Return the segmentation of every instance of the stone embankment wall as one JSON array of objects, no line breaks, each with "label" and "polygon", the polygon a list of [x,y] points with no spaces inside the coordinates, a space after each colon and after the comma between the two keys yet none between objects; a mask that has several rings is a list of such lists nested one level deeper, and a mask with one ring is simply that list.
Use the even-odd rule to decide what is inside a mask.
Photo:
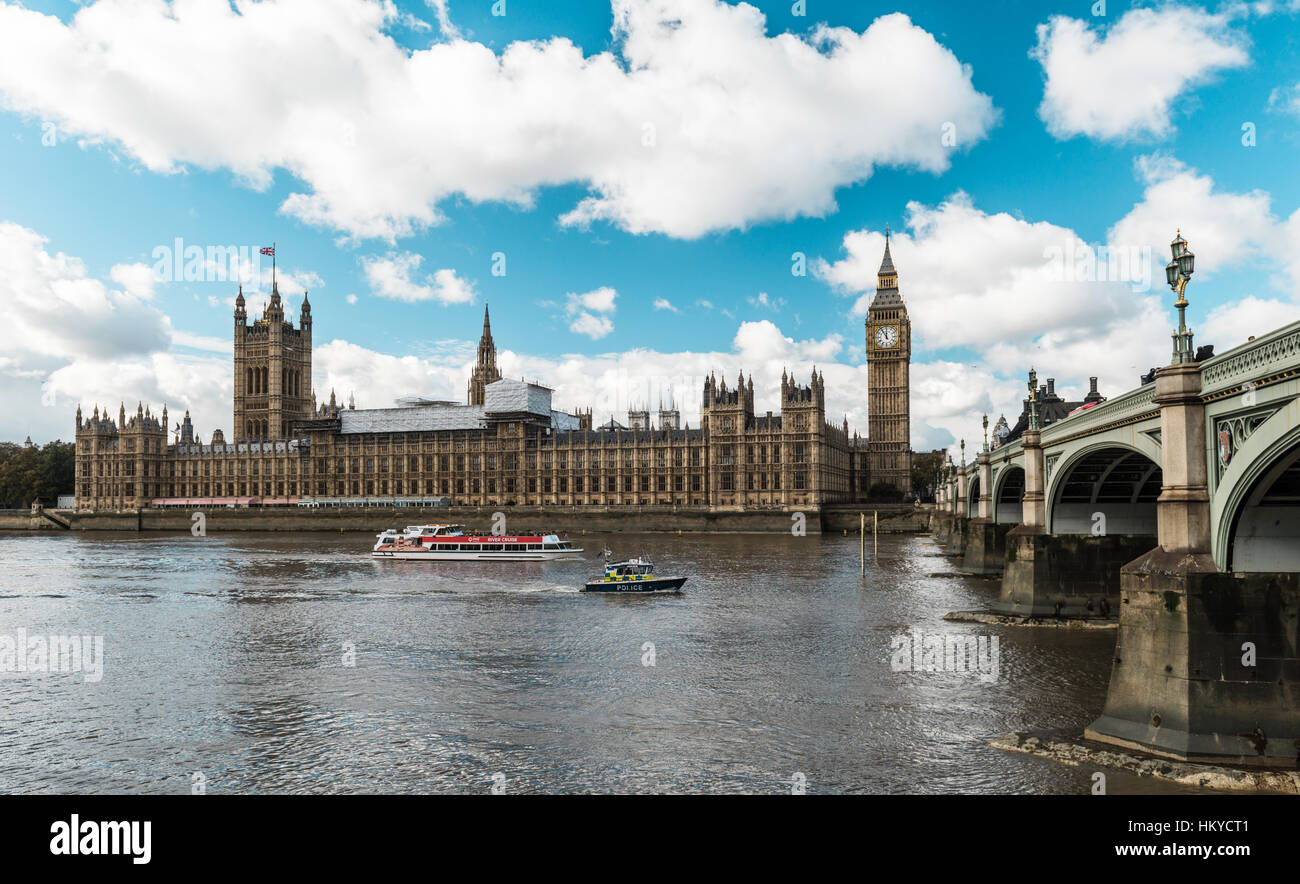
[{"label": "stone embankment wall", "polygon": [[[883,505],[875,508],[841,507],[786,512],[782,510],[734,512],[685,507],[649,507],[610,509],[595,507],[491,507],[291,509],[175,509],[120,512],[86,512],[56,511],[53,515],[76,531],[188,531],[194,523],[194,513],[202,512],[207,531],[353,531],[376,532],[391,527],[422,523],[461,523],[474,530],[490,531],[496,512],[505,513],[507,532],[523,534],[543,530],[562,532],[649,532],[788,533],[801,517],[807,534],[859,530],[861,512],[867,515],[867,531],[871,529],[873,511],[879,512],[881,534],[923,531],[925,518],[906,505]],[[64,530],[60,526],[27,510],[4,510],[0,512],[0,530]]]}]

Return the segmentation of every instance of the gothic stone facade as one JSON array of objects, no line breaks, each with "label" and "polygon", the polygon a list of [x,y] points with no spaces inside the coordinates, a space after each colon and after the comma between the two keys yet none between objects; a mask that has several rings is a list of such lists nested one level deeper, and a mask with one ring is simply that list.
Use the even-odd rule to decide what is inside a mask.
[{"label": "gothic stone facade", "polygon": [[236,438],[228,442],[219,429],[205,445],[195,438],[188,412],[175,441],[169,441],[166,406],[159,419],[141,405],[129,420],[123,405],[115,422],[97,407],[88,421],[76,415],[76,488],[78,509],[125,510],[156,506],[285,503],[304,498],[345,500],[447,497],[455,505],[698,506],[722,510],[811,507],[863,498],[868,482],[866,447],[848,429],[826,421],[823,377],[814,370],[807,386],[783,376],[780,414],[755,415],[753,380],[738,379],[735,389],[713,376],[704,383],[701,427],[678,429],[676,411],[660,411],[660,428],[651,429],[638,412],[635,428],[592,429],[590,413],[574,415],[551,411],[548,388],[499,378],[487,315],[473,378],[468,405],[432,403],[388,409],[341,408],[331,393],[330,404],[316,408],[314,394],[305,398],[310,376],[310,311],[305,301],[299,330],[285,323],[277,291],[261,320],[247,328],[241,296],[236,311]]}]

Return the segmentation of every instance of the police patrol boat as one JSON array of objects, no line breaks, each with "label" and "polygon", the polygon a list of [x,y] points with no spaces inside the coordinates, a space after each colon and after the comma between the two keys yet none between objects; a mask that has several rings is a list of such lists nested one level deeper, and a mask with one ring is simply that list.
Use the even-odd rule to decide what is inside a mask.
[{"label": "police patrol boat", "polygon": [[542,561],[571,558],[581,555],[583,550],[555,534],[516,536],[467,534],[462,525],[424,525],[386,530],[378,536],[371,557],[390,559],[437,561]]},{"label": "police patrol boat", "polygon": [[611,553],[607,548],[605,552],[606,562],[604,575],[586,583],[581,591],[586,592],[609,592],[674,593],[679,592],[688,578],[684,577],[660,577],[655,575],[653,562],[644,557],[636,557],[624,561],[610,562]]}]

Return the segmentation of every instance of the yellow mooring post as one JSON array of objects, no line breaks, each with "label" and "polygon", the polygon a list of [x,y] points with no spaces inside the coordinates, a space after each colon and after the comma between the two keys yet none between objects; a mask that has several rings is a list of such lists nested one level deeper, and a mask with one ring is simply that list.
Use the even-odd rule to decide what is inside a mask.
[{"label": "yellow mooring post", "polygon": [[865,576],[865,514],[860,512],[860,573]]},{"label": "yellow mooring post", "polygon": [[873,510],[873,559],[878,555],[878,510]]}]

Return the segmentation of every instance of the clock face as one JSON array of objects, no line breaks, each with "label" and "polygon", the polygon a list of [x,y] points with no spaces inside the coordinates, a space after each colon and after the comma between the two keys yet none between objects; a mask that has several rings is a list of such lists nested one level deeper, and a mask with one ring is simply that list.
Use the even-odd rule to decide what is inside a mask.
[{"label": "clock face", "polygon": [[874,339],[876,346],[880,348],[894,348],[898,343],[898,333],[897,329],[891,326],[883,326],[878,329],[875,334]]}]

